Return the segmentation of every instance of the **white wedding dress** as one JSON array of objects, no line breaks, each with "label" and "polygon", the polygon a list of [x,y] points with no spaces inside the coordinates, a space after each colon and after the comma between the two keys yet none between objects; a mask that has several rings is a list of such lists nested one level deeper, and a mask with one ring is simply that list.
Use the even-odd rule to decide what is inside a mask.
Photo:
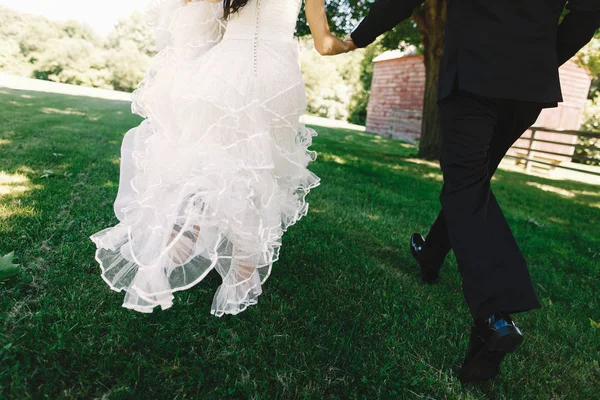
[{"label": "white wedding dress", "polygon": [[213,315],[237,314],[256,302],[278,256],[283,232],[307,213],[306,194],[320,182],[306,167],[317,155],[308,150],[315,132],[298,122],[305,109],[305,95],[294,31],[302,0],[252,0],[225,25],[221,19],[223,5],[201,1],[185,4],[184,0],[162,0],[152,10],[159,50],[145,79],[133,96],[132,111],[146,118],[142,124],[127,133],[122,144],[121,175],[115,211],[119,224],[91,236],[97,247],[96,258],[102,269],[102,277],[114,291],[126,291],[124,307],[150,313],[157,305],[166,310],[173,304],[173,293],[192,287],[214,269],[222,276],[222,283],[214,297],[212,311]]}]

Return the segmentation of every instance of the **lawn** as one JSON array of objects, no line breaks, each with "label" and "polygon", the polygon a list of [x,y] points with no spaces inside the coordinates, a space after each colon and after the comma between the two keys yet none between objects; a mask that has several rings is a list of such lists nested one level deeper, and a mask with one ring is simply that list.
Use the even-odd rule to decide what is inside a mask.
[{"label": "lawn", "polygon": [[309,195],[310,214],[285,235],[282,253],[259,304],[239,316],[218,319],[209,314],[212,297],[219,283],[216,272],[193,289],[177,294],[175,307],[146,316],[121,308],[122,295],[111,291],[100,277],[89,235],[115,223],[111,207],[117,191],[120,138],[139,122],[125,102],[0,88],[0,256],[14,250],[22,269],[19,276],[0,285],[0,398],[103,399],[296,399],[597,399],[600,392],[600,329],[591,322],[600,320],[600,193],[598,186],[535,177],[500,170],[492,185],[530,265],[533,281],[544,308],[516,317],[527,338],[522,347],[503,364],[503,376],[481,385],[461,385],[456,376],[467,347],[469,319],[455,260],[449,256],[437,286],[423,286],[407,248],[412,231],[426,231],[438,212],[441,175],[435,164],[418,161],[413,146],[354,131],[319,127],[314,147],[321,156],[310,168],[322,178],[322,185]]}]

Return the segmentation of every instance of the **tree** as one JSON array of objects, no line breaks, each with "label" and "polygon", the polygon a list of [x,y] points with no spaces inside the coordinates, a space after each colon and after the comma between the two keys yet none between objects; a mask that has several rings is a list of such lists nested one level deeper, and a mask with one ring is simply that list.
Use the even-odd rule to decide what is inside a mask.
[{"label": "tree", "polygon": [[[439,69],[444,43],[444,29],[446,17],[446,6],[447,0],[429,0],[413,12],[412,20],[403,22],[391,31],[385,34],[380,43],[382,49],[395,49],[415,45],[423,52],[426,71],[426,83],[421,137],[419,147],[419,156],[428,159],[438,159],[440,152],[440,139],[439,116],[437,104],[437,88]],[[373,0],[326,0],[326,8],[330,17],[330,24],[334,32],[341,34],[351,31],[358,21],[366,15]],[[303,14],[297,29],[299,35],[308,34],[309,30]],[[365,101],[364,97],[358,100]]]},{"label": "tree", "polygon": [[348,119],[353,94],[359,92],[359,76],[361,72],[361,65],[360,61],[363,57],[364,50],[338,56],[323,58],[313,49],[312,40],[306,39],[300,39],[300,53],[302,65],[307,66],[303,70],[303,74],[306,88],[307,106],[307,111],[312,114],[335,119]]},{"label": "tree", "polygon": [[30,65],[22,53],[18,41],[12,38],[9,38],[4,40],[0,40],[0,70],[12,74],[26,76],[30,75]]},{"label": "tree", "polygon": [[33,75],[36,79],[48,80],[57,82],[95,87],[107,87],[107,71],[104,50],[97,47],[85,39],[78,39],[67,37],[59,39],[53,39],[49,42],[48,49],[39,55],[37,60],[34,66]]},{"label": "tree", "polygon": [[121,19],[109,35],[107,45],[108,51],[107,64],[109,68],[109,80],[115,90],[126,91],[133,91],[144,77],[144,73],[150,64],[152,56],[156,54],[156,50],[154,32],[147,22],[146,17],[143,13],[135,12],[131,16]]},{"label": "tree", "polygon": [[446,0],[429,0],[412,14],[418,27],[423,43],[426,74],[426,82],[421,136],[419,144],[419,156],[428,159],[439,159],[441,152],[441,139],[439,119],[439,110],[437,104],[437,91],[440,63],[444,46],[444,29],[446,18]]},{"label": "tree", "polygon": [[145,72],[151,62],[151,58],[146,54],[138,51],[135,43],[130,41],[122,41],[120,48],[109,50],[107,58],[107,63],[109,70],[109,82],[115,90],[130,92],[135,90],[144,77]]},{"label": "tree", "polygon": [[586,67],[594,78],[592,84],[589,96],[590,99],[593,99],[600,95],[600,31],[598,31],[592,40],[579,54],[578,60],[579,64]]},{"label": "tree", "polygon": [[[578,62],[589,70],[591,75],[594,77],[590,91],[588,103],[584,115],[582,129],[588,131],[600,132],[600,31],[596,33],[595,38],[579,53]],[[573,159],[574,162],[595,165],[600,165],[600,139],[588,138],[580,137]]]},{"label": "tree", "polygon": [[134,43],[138,51],[152,57],[156,52],[154,33],[152,28],[148,24],[145,15],[140,12],[136,12],[126,18],[121,18],[113,30],[109,35],[107,47],[111,49],[119,49],[130,48],[130,44]]},{"label": "tree", "polygon": [[[20,72],[17,70],[22,70],[22,75],[28,75],[31,71],[31,65],[35,63],[41,53],[45,52],[49,47],[49,42],[60,38],[65,34],[57,23],[49,21],[42,17],[32,16],[15,11],[4,7],[0,7],[0,20],[3,22],[0,25],[0,41],[4,44],[0,58],[6,59],[2,63],[2,68],[11,72]],[[15,54],[15,43],[18,47],[19,55]]]},{"label": "tree", "polygon": [[69,20],[61,24],[61,27],[65,35],[73,39],[81,39],[90,42],[96,46],[100,47],[102,45],[102,41],[89,25],[80,22],[75,20]]}]

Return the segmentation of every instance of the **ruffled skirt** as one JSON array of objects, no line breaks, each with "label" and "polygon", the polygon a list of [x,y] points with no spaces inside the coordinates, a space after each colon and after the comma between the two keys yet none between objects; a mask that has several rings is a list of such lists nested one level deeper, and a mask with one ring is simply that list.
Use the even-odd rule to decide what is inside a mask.
[{"label": "ruffled skirt", "polygon": [[211,311],[214,315],[237,314],[256,302],[279,254],[283,232],[307,213],[306,195],[320,181],[306,166],[317,157],[309,148],[315,132],[298,122],[305,109],[304,86],[299,66],[297,44],[292,41],[261,41],[226,39],[217,44],[211,32],[201,47],[167,46],[157,55],[146,79],[134,95],[133,110],[147,118],[142,124],[128,132],[123,140],[119,191],[114,209],[120,223],[91,236],[97,247],[96,258],[102,269],[102,277],[113,290],[126,292],[124,307],[150,313],[155,307],[168,308],[173,304],[173,293],[194,286],[215,268],[223,280],[214,297]]}]

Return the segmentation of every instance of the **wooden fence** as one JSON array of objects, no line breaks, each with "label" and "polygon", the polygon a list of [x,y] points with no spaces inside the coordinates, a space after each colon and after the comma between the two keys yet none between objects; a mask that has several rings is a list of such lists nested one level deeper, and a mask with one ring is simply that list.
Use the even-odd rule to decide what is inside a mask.
[{"label": "wooden fence", "polygon": [[[561,168],[567,170],[593,175],[600,176],[600,172],[593,171],[561,165],[561,161],[570,161],[575,153],[575,149],[585,149],[598,150],[598,147],[589,145],[583,146],[578,143],[580,138],[589,138],[600,139],[600,133],[566,130],[556,130],[538,127],[531,127],[528,134],[523,135],[511,149],[506,156],[517,160],[517,164],[522,166],[528,171],[538,165],[543,166],[548,170],[555,168]],[[548,140],[548,134],[554,137],[558,137],[561,139]]]}]

